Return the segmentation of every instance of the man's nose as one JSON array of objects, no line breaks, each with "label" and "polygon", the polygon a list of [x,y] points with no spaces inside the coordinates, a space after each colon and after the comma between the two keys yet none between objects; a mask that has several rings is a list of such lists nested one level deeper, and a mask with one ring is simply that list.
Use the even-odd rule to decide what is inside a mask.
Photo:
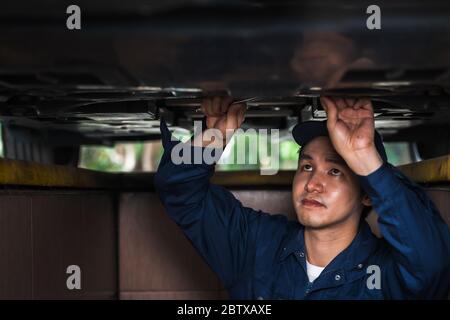
[{"label": "man's nose", "polygon": [[314,192],[319,193],[323,192],[323,183],[322,183],[320,178],[317,173],[312,173],[309,178],[306,184],[305,185],[305,190],[309,193],[310,193]]}]

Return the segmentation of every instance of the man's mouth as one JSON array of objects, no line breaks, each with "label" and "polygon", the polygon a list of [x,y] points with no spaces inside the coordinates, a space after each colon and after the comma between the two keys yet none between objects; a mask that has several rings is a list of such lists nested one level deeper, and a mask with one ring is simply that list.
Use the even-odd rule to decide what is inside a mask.
[{"label": "man's mouth", "polygon": [[301,202],[302,205],[306,207],[325,207],[325,205],[315,200],[309,199],[303,199]]}]

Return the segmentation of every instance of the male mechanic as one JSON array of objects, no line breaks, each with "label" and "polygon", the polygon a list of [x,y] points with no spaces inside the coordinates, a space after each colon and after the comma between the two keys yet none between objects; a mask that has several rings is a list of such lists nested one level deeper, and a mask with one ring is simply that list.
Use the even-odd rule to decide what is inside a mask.
[{"label": "male mechanic", "polygon": [[[155,178],[155,187],[169,215],[180,227],[212,269],[217,273],[232,299],[440,299],[447,298],[450,281],[450,231],[431,201],[420,187],[409,180],[388,162],[380,137],[374,128],[374,116],[371,102],[367,99],[346,99],[321,97],[321,102],[327,114],[327,122],[307,122],[298,124],[293,130],[293,136],[301,148],[298,168],[292,184],[292,199],[298,222],[288,221],[284,215],[271,215],[245,207],[226,189],[209,181],[214,172],[214,166],[205,163],[175,165],[171,159],[171,150],[178,141],[172,141],[165,121],[160,122],[165,152]],[[246,108],[245,104],[233,104],[230,97],[216,98],[203,100],[202,109],[206,116],[207,127],[219,129],[225,137],[226,129],[236,130],[242,124]],[[377,212],[381,239],[374,236],[364,218],[370,206]],[[222,141],[206,141],[199,134],[190,141],[190,149],[220,147]]]}]

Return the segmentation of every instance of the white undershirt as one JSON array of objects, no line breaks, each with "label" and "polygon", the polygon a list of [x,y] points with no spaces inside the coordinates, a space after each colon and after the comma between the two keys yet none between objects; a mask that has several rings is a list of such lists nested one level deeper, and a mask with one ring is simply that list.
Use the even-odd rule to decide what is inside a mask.
[{"label": "white undershirt", "polygon": [[312,283],[318,277],[325,268],[326,267],[321,267],[311,264],[306,260],[307,274],[310,282]]}]

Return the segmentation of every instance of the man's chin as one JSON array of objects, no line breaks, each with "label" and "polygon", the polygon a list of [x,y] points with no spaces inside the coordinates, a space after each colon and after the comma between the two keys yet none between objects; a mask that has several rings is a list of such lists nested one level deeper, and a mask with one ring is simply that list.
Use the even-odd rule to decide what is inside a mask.
[{"label": "man's chin", "polygon": [[316,216],[317,217],[303,216],[299,216],[298,219],[299,221],[304,227],[314,229],[322,229],[332,225],[332,222],[327,219],[320,219],[320,217]]},{"label": "man's chin", "polygon": [[332,225],[331,223],[319,222],[308,222],[306,223],[302,223],[303,226],[308,229],[314,230],[318,230],[325,229],[331,226]]},{"label": "man's chin", "polygon": [[350,221],[351,216],[341,217],[340,219],[336,217],[316,214],[314,215],[306,214],[296,216],[299,222],[306,228],[313,230],[318,230],[330,228],[334,228],[338,226],[346,223]]}]

